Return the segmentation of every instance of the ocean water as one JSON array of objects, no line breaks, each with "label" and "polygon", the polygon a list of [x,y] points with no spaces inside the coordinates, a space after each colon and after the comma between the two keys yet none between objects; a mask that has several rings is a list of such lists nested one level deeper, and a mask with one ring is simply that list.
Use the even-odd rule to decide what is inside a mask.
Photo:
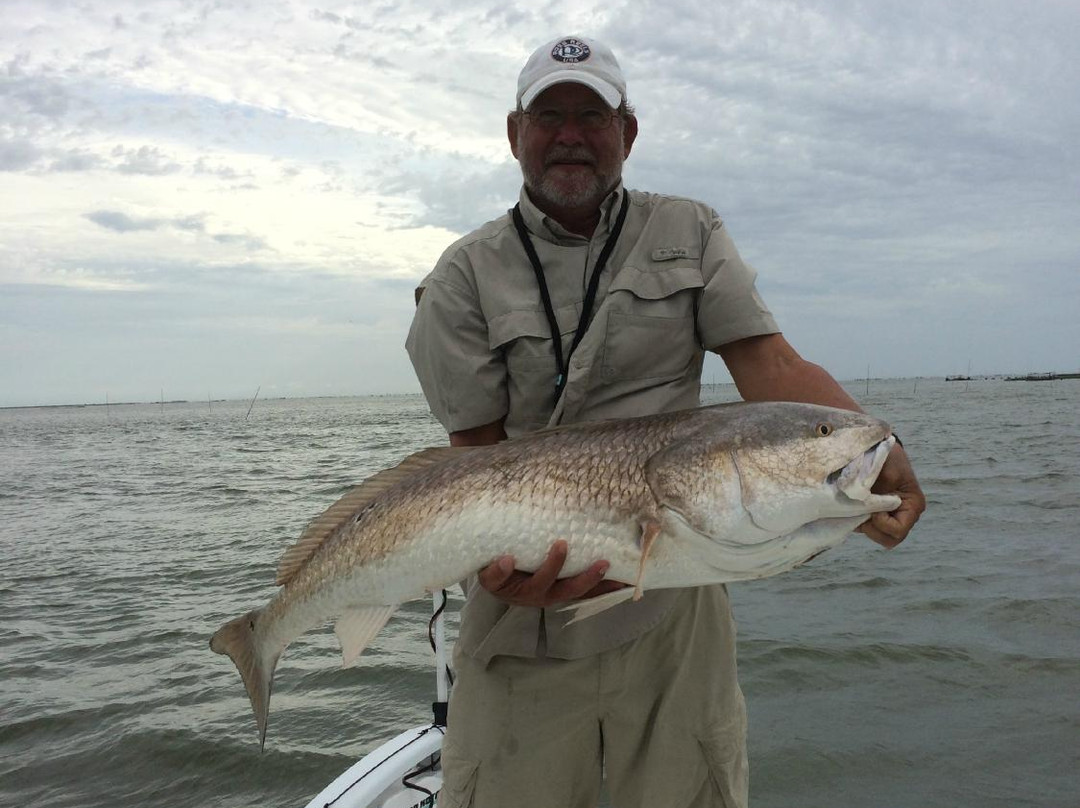
[{"label": "ocean water", "polygon": [[[278,669],[266,752],[260,754],[250,707],[231,662],[208,651],[207,638],[221,623],[272,596],[275,561],[311,518],[350,486],[413,450],[446,441],[419,396],[257,401],[197,403],[0,410],[0,806],[300,806],[363,753],[403,728],[429,720],[435,673],[426,640],[427,601],[405,605],[355,667],[343,670],[330,629],[310,633],[290,648]],[[751,804],[756,808],[839,806],[977,808],[1080,807],[1080,382],[874,380],[849,386],[867,409],[890,420],[906,441],[931,507],[907,542],[888,552],[859,536],[793,573],[730,587],[738,621],[740,669],[750,717]],[[706,403],[736,397],[727,385],[707,389]]]}]

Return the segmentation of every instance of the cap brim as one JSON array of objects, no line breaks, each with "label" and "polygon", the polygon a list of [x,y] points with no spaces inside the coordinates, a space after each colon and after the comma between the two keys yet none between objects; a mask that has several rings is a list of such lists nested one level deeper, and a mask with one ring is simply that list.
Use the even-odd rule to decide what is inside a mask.
[{"label": "cap brim", "polygon": [[522,95],[520,99],[520,105],[523,110],[528,108],[538,95],[551,86],[562,83],[576,83],[584,85],[596,92],[611,109],[617,109],[622,102],[622,95],[616,87],[608,82],[593,75],[579,70],[560,70],[546,75],[529,87]]}]

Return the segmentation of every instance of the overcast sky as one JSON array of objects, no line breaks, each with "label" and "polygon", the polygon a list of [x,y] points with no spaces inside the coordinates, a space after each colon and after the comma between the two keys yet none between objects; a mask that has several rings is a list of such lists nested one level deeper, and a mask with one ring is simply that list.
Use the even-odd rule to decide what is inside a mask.
[{"label": "overcast sky", "polygon": [[[1075,0],[917,0],[901,3],[648,0],[540,3],[415,0],[350,3],[0,0],[0,405],[90,402],[229,397],[357,394],[418,391],[403,345],[413,309],[412,289],[450,242],[514,204],[520,179],[503,135],[519,69],[533,48],[558,35],[578,33],[606,40],[622,63],[642,129],[625,174],[628,186],[703,199],[721,212],[743,255],[759,270],[759,287],[792,344],[840,378],[927,375],[1080,369],[1080,3]],[[727,377],[710,364],[705,376]]]}]

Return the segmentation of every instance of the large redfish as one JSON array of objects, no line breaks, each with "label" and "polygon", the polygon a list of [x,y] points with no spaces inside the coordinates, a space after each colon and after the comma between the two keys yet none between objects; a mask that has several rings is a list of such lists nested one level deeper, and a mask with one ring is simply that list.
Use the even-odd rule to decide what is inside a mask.
[{"label": "large redfish", "polygon": [[248,691],[263,744],[274,668],[285,647],[304,632],[333,618],[346,665],[356,658],[401,603],[462,580],[500,555],[512,554],[521,570],[538,568],[555,539],[565,539],[570,550],[562,572],[571,576],[603,558],[611,563],[606,578],[634,585],[589,601],[570,604],[581,620],[648,589],[702,585],[765,577],[788,570],[838,544],[873,512],[898,508],[899,497],[871,494],[871,488],[895,441],[887,424],[865,414],[806,404],[772,402],[727,404],[640,418],[589,423],[547,430],[486,447],[427,449],[364,481],[315,519],[280,561],[276,576],[281,589],[268,604],[227,623],[212,636],[210,648],[233,658]]}]

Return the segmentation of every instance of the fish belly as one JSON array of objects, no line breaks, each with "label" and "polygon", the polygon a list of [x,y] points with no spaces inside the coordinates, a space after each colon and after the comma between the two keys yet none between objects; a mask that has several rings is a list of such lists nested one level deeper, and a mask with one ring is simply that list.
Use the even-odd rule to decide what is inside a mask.
[{"label": "fish belly", "polygon": [[[425,593],[454,585],[503,555],[512,555],[517,569],[531,572],[541,565],[555,540],[566,540],[568,553],[561,577],[571,576],[587,569],[594,562],[603,559],[611,564],[607,578],[634,582],[640,562],[639,540],[641,529],[637,520],[607,510],[588,511],[553,508],[546,510],[512,504],[498,505],[478,504],[421,528],[387,553],[361,563],[350,563],[347,547],[338,548],[334,558],[319,559],[308,565],[288,587],[320,591],[322,606],[313,610],[329,617],[342,608],[372,605],[391,605],[422,597]],[[365,540],[361,534],[354,541]]]}]

